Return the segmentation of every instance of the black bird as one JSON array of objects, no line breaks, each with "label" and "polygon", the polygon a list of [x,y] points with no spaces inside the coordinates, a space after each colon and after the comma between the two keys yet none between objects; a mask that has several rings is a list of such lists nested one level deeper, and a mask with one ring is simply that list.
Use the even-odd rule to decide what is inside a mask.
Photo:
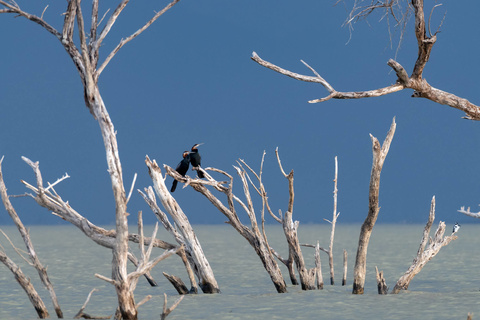
[{"label": "black bird", "polygon": [[[187,172],[189,167],[190,161],[189,151],[184,151],[183,154],[183,158],[179,163],[176,168],[176,171],[184,177]],[[176,180],[174,180],[171,188],[171,192],[174,192],[176,188],[178,181]]]},{"label": "black bird", "polygon": [[198,146],[202,145],[204,143],[199,143],[201,144],[196,144],[191,148],[190,155],[190,162],[192,165],[192,171],[193,169],[197,170],[198,177],[200,178],[204,178],[204,175],[202,171],[198,169],[201,165],[201,156],[198,151]]}]

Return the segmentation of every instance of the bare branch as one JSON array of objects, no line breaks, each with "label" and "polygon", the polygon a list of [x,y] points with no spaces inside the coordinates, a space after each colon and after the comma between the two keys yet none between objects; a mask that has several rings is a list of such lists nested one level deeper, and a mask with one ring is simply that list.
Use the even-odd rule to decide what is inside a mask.
[{"label": "bare branch", "polygon": [[469,206],[465,211],[465,207],[463,205],[460,210],[456,210],[459,212],[466,215],[476,218],[480,218],[480,211],[478,212],[471,212]]},{"label": "bare branch", "polygon": [[446,226],[444,222],[440,221],[433,239],[431,237],[427,247],[426,247],[429,232],[434,220],[435,214],[435,196],[432,199],[429,219],[425,227],[421,242],[416,256],[408,270],[400,277],[392,291],[393,294],[397,294],[402,290],[406,290],[413,279],[422,269],[426,264],[429,261],[438,254],[441,248],[447,245],[452,241],[458,238],[453,232],[450,236],[444,236]]},{"label": "bare branch", "polygon": [[[174,0],[170,3],[160,11],[155,14],[153,18],[148,21],[144,26],[128,37],[124,39],[122,39],[115,49],[110,53],[102,64],[98,69],[95,76],[97,80],[103,70],[114,56],[124,45],[132,40],[139,35],[148,28],[151,24],[172,7],[181,0]],[[125,2],[125,4],[118,13],[112,23],[113,24],[123,8],[128,2],[124,0],[120,6]],[[99,40],[105,37],[103,30]],[[117,9],[116,12],[112,15],[111,19],[117,13]],[[96,47],[98,51],[98,46],[96,46]]]},{"label": "bare branch", "polygon": [[7,1],[0,0],[0,5],[4,6],[9,9],[0,11],[0,13],[14,13],[40,25],[41,26],[60,40],[61,40],[62,36],[61,35],[55,28],[50,25],[40,17],[28,13],[22,10],[21,9],[15,2],[10,3],[12,4],[5,2]]},{"label": "bare branch", "polygon": [[171,307],[167,308],[167,294],[164,293],[164,302],[163,311],[161,315],[161,320],[164,320],[179,304],[183,299],[186,296],[182,295],[179,299],[177,299]]},{"label": "bare branch", "polygon": [[134,176],[131,186],[127,199],[126,203],[127,202],[128,203],[131,197],[133,191],[137,176],[137,173],[135,173]]}]

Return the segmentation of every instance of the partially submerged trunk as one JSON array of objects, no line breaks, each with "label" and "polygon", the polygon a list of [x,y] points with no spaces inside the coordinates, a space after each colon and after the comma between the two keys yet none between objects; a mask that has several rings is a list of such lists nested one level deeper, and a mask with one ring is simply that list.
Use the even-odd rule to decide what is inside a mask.
[{"label": "partially submerged trunk", "polygon": [[16,280],[22,288],[26,293],[34,308],[37,313],[38,317],[42,319],[49,318],[49,314],[47,309],[44,303],[31,283],[29,278],[25,276],[19,266],[17,266],[0,248],[0,261],[13,273]]},{"label": "partially submerged trunk", "polygon": [[440,221],[433,239],[429,237],[430,231],[434,221],[435,215],[435,197],[433,197],[431,203],[431,207],[428,221],[424,229],[423,236],[416,256],[412,264],[406,272],[400,277],[392,291],[393,294],[397,294],[402,290],[407,290],[412,279],[421,271],[428,261],[430,261],[439,252],[441,248],[447,245],[452,241],[457,239],[453,232],[450,236],[444,236],[446,226],[444,222]]},{"label": "partially submerged trunk", "polygon": [[[166,229],[173,234],[175,238],[180,244],[184,244],[188,259],[190,260],[199,279],[199,283],[201,288],[204,293],[216,293],[220,292],[218,285],[210,265],[205,255],[198,239],[186,216],[181,208],[171,194],[166,186],[160,169],[154,159],[153,163],[147,156],[145,161],[149,170],[149,174],[153,182],[155,190],[163,206],[173,219],[176,227],[174,228],[168,221],[167,217],[159,210],[154,210]],[[155,203],[154,195],[150,192],[149,200]]]},{"label": "partially submerged trunk", "polygon": [[371,234],[379,213],[379,199],[380,177],[382,168],[395,132],[396,124],[394,119],[382,147],[379,142],[374,136],[370,135],[372,141],[373,163],[371,173],[369,192],[369,207],[368,214],[361,228],[354,270],[353,294],[364,294],[364,288],[366,269],[366,259],[368,246]]}]

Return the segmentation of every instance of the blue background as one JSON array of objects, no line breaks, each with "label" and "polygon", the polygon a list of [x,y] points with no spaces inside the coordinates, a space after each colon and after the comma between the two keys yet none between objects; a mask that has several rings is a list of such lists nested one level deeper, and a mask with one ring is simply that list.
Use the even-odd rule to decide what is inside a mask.
[{"label": "blue background", "polygon": [[[417,47],[412,18],[407,26],[405,38],[397,55],[398,31],[389,36],[387,19],[376,13],[365,22],[357,23],[351,37],[348,28],[342,27],[349,10],[349,3],[334,5],[334,1],[242,1],[222,0],[190,1],[184,0],[160,18],[146,31],[121,49],[100,76],[99,88],[116,129],[124,175],[125,187],[129,191],[134,172],[138,174],[136,189],[152,185],[144,161],[146,155],[174,168],[181,159],[181,154],[195,143],[205,142],[200,148],[203,166],[220,168],[233,174],[237,159],[242,158],[253,168],[258,169],[263,151],[267,151],[263,175],[272,209],[285,211],[288,203],[288,183],[279,170],[274,154],[278,146],[284,170],[295,172],[295,197],[294,218],[302,223],[324,223],[323,218],[331,219],[333,207],[334,156],[339,156],[338,198],[339,223],[362,223],[368,210],[368,189],[372,158],[370,132],[382,142],[395,116],[397,130],[382,172],[379,223],[423,223],[427,219],[432,195],[437,199],[437,219],[451,223],[478,222],[457,212],[463,204],[477,211],[479,200],[479,144],[478,123],[462,119],[463,112],[422,99],[411,98],[412,90],[406,90],[382,97],[356,100],[331,100],[318,104],[307,104],[308,100],[324,97],[328,93],[321,85],[297,81],[262,67],[250,59],[253,50],[266,60],[297,73],[312,75],[299,59],[311,64],[337,91],[362,91],[388,86],[396,81],[396,75],[385,63],[394,57],[410,74],[416,60]],[[72,177],[54,188],[73,208],[96,224],[114,224],[114,204],[100,129],[84,105],[83,90],[78,73],[59,41],[35,23],[11,14],[0,14],[1,49],[0,54],[0,154],[5,156],[2,167],[9,194],[22,194],[28,191],[19,180],[35,183],[33,172],[19,157],[24,156],[40,163],[44,181],[53,182],[66,172]],[[433,86],[478,103],[479,43],[475,37],[480,23],[476,16],[480,6],[476,1],[460,5],[447,3],[433,11],[431,26],[434,31],[447,13],[423,76]],[[122,38],[129,36],[165,5],[166,1],[134,1],[126,7],[102,45],[101,62]],[[180,185],[174,195],[192,223],[221,223],[226,220],[204,197],[190,188],[182,189]],[[31,198],[13,198],[13,203],[25,224],[59,224],[63,221],[39,207]],[[60,31],[66,2],[53,2],[46,11],[43,18]],[[142,210],[147,224],[157,220],[135,191],[128,207],[133,223],[136,211]],[[40,16],[47,2],[19,3],[23,10]],[[12,223],[4,209],[0,207],[0,224]],[[241,182],[236,178],[236,194],[241,196]],[[85,0],[83,11],[87,17],[91,9]],[[428,17],[432,4],[428,1],[424,7]],[[257,214],[261,209],[261,201],[256,197]],[[100,17],[109,8],[101,6]],[[246,215],[239,211],[242,221]]]}]

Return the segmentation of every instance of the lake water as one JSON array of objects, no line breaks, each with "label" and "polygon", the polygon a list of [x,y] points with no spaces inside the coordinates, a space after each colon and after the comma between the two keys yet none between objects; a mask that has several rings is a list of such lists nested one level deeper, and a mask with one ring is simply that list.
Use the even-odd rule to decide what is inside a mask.
[{"label": "lake water", "polygon": [[[198,225],[194,228],[215,274],[222,293],[213,295],[201,294],[187,296],[167,319],[450,319],[466,319],[468,312],[474,313],[474,319],[480,318],[480,226],[476,224],[464,224],[458,233],[459,239],[441,250],[412,281],[408,291],[395,295],[379,296],[376,291],[375,266],[384,271],[388,286],[392,288],[397,280],[409,267],[417,251],[423,230],[423,225],[376,225],[372,236],[368,252],[367,275],[364,295],[352,295],[352,276],[360,225],[344,225],[340,223],[337,227],[334,248],[336,286],[329,285],[329,272],[327,255],[322,253],[322,269],[325,282],[324,290],[303,291],[297,286],[289,285],[287,294],[278,294],[254,251],[234,229],[227,225]],[[97,288],[85,311],[91,315],[106,316],[114,313],[116,298],[113,286],[94,277],[95,272],[110,277],[111,251],[95,244],[72,226],[31,226],[31,236],[40,259],[46,265],[66,319],[73,318],[83,304],[91,289]],[[188,280],[179,258],[175,256],[163,261],[153,269],[152,274],[158,283],[159,287],[150,287],[144,279],[140,279],[135,295],[137,302],[150,294],[154,297],[139,309],[139,319],[158,319],[163,307],[163,293],[167,293],[170,306],[179,296],[162,275],[162,271],[180,276],[187,284]],[[24,292],[4,265],[0,263],[0,319],[36,319],[36,314]],[[315,244],[318,238],[322,247],[328,247],[330,232],[329,225],[299,225],[300,242]],[[48,294],[39,283],[37,273],[17,256],[2,236],[0,241],[10,257],[29,275],[48,308],[53,319],[55,315]],[[286,244],[280,224],[267,227],[269,242],[280,254],[286,255]],[[343,248],[348,252],[347,286],[341,287],[343,269]],[[3,230],[14,239],[19,248],[22,244],[14,226],[3,226]],[[304,248],[303,252],[309,266],[313,266],[313,249]],[[172,242],[171,237],[162,229],[157,237]],[[283,276],[288,280],[286,268],[282,267]],[[153,226],[146,226],[146,232],[151,233]],[[446,225],[449,232],[453,226]]]}]

